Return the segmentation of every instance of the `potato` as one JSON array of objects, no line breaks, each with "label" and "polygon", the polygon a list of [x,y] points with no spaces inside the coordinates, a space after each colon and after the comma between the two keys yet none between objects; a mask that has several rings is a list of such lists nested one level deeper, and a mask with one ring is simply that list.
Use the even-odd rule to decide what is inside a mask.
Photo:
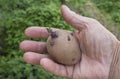
[{"label": "potato", "polygon": [[47,48],[48,52],[53,60],[61,64],[68,65],[73,65],[77,63],[79,60],[80,62],[81,54],[79,44],[77,40],[74,35],[74,33],[69,31],[63,30],[57,30],[59,29],[53,31],[52,29],[50,32],[50,36],[48,37],[47,44]]}]

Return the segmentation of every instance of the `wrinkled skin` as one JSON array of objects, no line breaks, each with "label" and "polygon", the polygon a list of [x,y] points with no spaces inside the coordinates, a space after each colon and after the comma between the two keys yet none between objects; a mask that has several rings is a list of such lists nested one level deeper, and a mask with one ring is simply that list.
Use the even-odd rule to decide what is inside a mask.
[{"label": "wrinkled skin", "polygon": [[[69,79],[108,79],[111,61],[112,61],[112,58],[116,49],[119,45],[119,41],[117,40],[115,36],[106,29],[97,21],[91,18],[84,17],[73,12],[74,11],[69,10],[69,8],[64,5],[63,5],[61,9],[61,12],[63,17],[65,21],[76,29],[75,35],[79,41],[80,47],[82,51],[82,59],[77,64],[70,66],[63,66],[65,65],[58,64],[52,60],[51,60],[50,56],[46,54],[41,54],[37,52],[42,52],[47,51],[46,48],[46,43],[44,42],[40,42],[27,40],[20,43],[20,49],[21,49],[27,52],[24,55],[24,60],[28,63],[36,65],[40,65],[44,67],[43,68],[49,72],[53,73],[53,74],[65,77]],[[48,38],[49,35],[46,29],[47,28],[34,26],[35,27],[30,27],[25,30],[25,35],[32,38]]]}]

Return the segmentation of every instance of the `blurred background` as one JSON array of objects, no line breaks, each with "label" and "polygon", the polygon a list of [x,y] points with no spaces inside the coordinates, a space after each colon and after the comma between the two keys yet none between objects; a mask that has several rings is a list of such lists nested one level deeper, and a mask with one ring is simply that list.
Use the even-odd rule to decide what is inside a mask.
[{"label": "blurred background", "polygon": [[[72,28],[65,22],[64,21],[61,15],[60,9],[62,4],[65,4],[70,8],[77,13],[82,15],[85,16],[97,19],[100,22],[108,29],[120,39],[120,0],[0,0],[0,79],[66,79],[64,78],[59,77],[47,72],[40,66],[31,65],[24,62],[22,57],[24,53],[24,52],[19,49],[19,43],[24,40],[31,39],[24,36],[24,30],[28,27],[33,26],[37,26],[52,27],[57,28],[71,30],[75,30]],[[38,41],[42,40],[45,41],[45,39],[41,39],[37,38],[32,40],[38,40]]]}]

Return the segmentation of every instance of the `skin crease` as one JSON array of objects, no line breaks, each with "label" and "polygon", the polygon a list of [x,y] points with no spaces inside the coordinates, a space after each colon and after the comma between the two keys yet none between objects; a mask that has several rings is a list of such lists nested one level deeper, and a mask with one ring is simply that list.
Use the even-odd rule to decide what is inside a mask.
[{"label": "skin crease", "polygon": [[120,67],[119,69],[120,63],[120,57],[119,59],[120,55],[120,43],[119,41],[118,46],[116,46],[116,50],[114,52],[111,64],[109,74],[109,78],[107,79],[120,79],[120,75],[119,77],[120,71]]},{"label": "skin crease", "polygon": [[[59,64],[58,64],[52,60],[51,60],[50,56],[46,54],[41,54],[37,52],[42,52],[47,51],[46,48],[46,43],[44,42],[40,42],[27,40],[20,43],[20,49],[26,52],[23,57],[26,62],[32,64],[36,65],[40,65],[46,70],[49,72],[53,73],[53,74],[68,78],[69,79],[108,79],[110,68],[110,67],[115,50],[117,50],[118,46],[120,46],[120,44],[116,37],[106,29],[97,21],[91,18],[81,16],[70,10],[67,6],[63,5],[61,8],[61,12],[63,17],[65,21],[76,29],[75,35],[77,38],[79,42],[81,50],[82,50],[82,56],[81,61],[80,61],[76,64],[71,66],[67,66]],[[30,27],[25,30],[25,35],[29,37],[36,38],[47,38],[49,35],[45,27],[41,27],[33,26],[35,27]]]}]

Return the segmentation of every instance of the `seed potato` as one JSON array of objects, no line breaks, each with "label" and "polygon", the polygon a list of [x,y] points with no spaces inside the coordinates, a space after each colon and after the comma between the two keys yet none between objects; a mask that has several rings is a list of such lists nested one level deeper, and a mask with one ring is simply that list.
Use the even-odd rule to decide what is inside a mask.
[{"label": "seed potato", "polygon": [[80,61],[81,55],[79,44],[77,40],[74,35],[74,33],[69,31],[63,30],[50,30],[52,31],[48,31],[50,32],[50,36],[48,37],[47,44],[47,48],[48,52],[53,60],[61,64],[67,65],[71,65],[75,64]]}]

